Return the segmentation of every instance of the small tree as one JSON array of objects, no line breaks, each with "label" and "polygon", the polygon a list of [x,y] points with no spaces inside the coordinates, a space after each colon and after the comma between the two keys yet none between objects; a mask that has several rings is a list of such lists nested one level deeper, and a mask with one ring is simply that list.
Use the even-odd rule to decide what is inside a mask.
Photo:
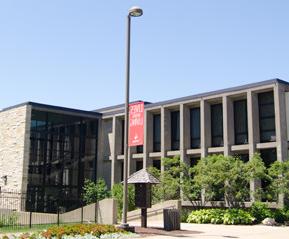
[{"label": "small tree", "polygon": [[[119,183],[113,185],[112,191],[111,193],[113,198],[117,200],[118,213],[118,217],[121,218],[122,213],[123,199],[123,184]],[[136,208],[135,205],[135,193],[134,186],[130,184],[128,186],[128,211],[134,210]]]},{"label": "small tree", "polygon": [[200,188],[196,185],[194,183],[192,175],[192,169],[186,164],[180,161],[180,156],[176,156],[172,158],[162,158],[162,164],[164,168],[164,172],[161,173],[161,171],[153,167],[151,167],[148,169],[150,173],[160,180],[160,184],[154,185],[152,190],[153,196],[153,204],[164,200],[173,200],[180,199],[182,193],[184,199],[188,200],[193,204],[200,196]]},{"label": "small tree", "polygon": [[83,192],[83,201],[87,204],[96,203],[96,202],[101,200],[110,196],[110,193],[108,189],[107,188],[105,181],[102,179],[98,179],[96,183],[88,179],[86,179],[84,183]]},{"label": "small tree", "polygon": [[272,198],[277,199],[279,194],[284,194],[285,198],[285,203],[289,204],[288,203],[289,187],[289,161],[282,162],[278,161],[276,161],[269,167],[268,172],[268,174],[270,178],[269,194],[270,193]]}]

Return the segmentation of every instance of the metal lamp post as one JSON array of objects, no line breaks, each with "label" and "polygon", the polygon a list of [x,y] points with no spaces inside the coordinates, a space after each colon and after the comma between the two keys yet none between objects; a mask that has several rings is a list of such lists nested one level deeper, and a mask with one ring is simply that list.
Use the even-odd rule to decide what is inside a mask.
[{"label": "metal lamp post", "polygon": [[123,203],[122,222],[121,227],[124,228],[128,228],[129,226],[127,222],[128,197],[128,186],[127,182],[128,176],[128,139],[129,117],[129,98],[130,64],[130,45],[131,23],[131,17],[138,17],[142,16],[143,12],[141,8],[137,7],[133,7],[128,10],[130,11],[129,12],[127,18],[127,43],[126,50],[126,80],[125,101],[125,119],[124,140],[124,171],[123,176],[124,174],[123,185]]}]

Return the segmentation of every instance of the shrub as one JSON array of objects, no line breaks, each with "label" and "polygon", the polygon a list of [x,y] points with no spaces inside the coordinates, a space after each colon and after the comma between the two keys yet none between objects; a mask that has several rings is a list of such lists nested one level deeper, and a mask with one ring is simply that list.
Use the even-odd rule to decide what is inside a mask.
[{"label": "shrub", "polygon": [[273,217],[274,217],[271,210],[268,208],[267,204],[260,202],[254,202],[251,207],[250,210],[251,215],[255,218],[257,222],[261,222],[264,219],[268,217],[272,218]]},{"label": "shrub", "polygon": [[0,227],[8,226],[12,226],[17,224],[18,220],[18,215],[14,212],[8,215],[1,215],[0,218]]},{"label": "shrub", "polygon": [[200,209],[202,210],[197,210],[192,212],[188,217],[187,222],[190,223],[208,223],[219,224],[223,223],[223,219],[224,211],[226,210],[220,209]]},{"label": "shrub", "polygon": [[242,209],[200,209],[202,210],[193,211],[188,217],[187,222],[190,223],[202,223],[223,224],[229,224],[233,225],[240,224],[251,224],[254,222],[255,218],[248,212]]},{"label": "shrub", "polygon": [[248,212],[242,209],[227,209],[225,213],[223,219],[223,223],[225,224],[234,225],[239,224],[243,224],[247,225],[248,224],[252,224],[255,220],[255,218]]},{"label": "shrub", "polygon": [[83,199],[86,204],[94,203],[103,199],[109,197],[110,194],[105,182],[103,179],[98,179],[96,183],[88,179],[86,179],[84,183],[83,191]]},{"label": "shrub", "polygon": [[82,236],[86,234],[90,234],[94,236],[98,236],[109,233],[124,232],[124,231],[115,227],[111,225],[90,224],[78,224],[74,225],[54,226],[49,228],[45,231],[40,234],[45,238],[56,238],[60,239],[64,236],[66,235],[73,236],[80,235]]},{"label": "shrub", "polygon": [[[112,190],[112,197],[117,200],[118,216],[118,218],[121,218],[122,213],[123,199],[123,186],[120,182],[119,184],[114,184]],[[132,185],[128,185],[128,211],[134,210],[136,208],[135,205],[135,193],[134,186]]]}]

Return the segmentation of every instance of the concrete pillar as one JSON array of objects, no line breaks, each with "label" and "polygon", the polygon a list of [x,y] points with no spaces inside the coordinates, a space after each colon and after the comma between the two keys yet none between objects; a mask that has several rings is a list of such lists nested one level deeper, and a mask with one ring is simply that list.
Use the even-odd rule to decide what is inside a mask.
[{"label": "concrete pillar", "polygon": [[[170,149],[171,143],[171,136],[170,127],[171,123],[170,114],[169,110],[168,110],[163,107],[161,109],[161,159],[166,157],[166,154],[169,149]],[[161,169],[162,172],[164,169],[162,164]]]},{"label": "concrete pillar", "polygon": [[286,113],[285,108],[285,87],[279,84],[275,84],[277,85],[274,88],[274,97],[275,117],[276,138],[277,148],[277,160],[282,162],[288,159],[288,152],[287,133]]},{"label": "concrete pillar", "polygon": [[111,188],[116,182],[117,184],[120,180],[121,173],[119,167],[118,168],[117,156],[121,151],[120,147],[121,145],[121,121],[115,116],[114,115],[112,122],[112,126],[111,141],[112,141],[110,150],[111,152],[111,156],[110,154],[111,160]]},{"label": "concrete pillar", "polygon": [[233,102],[229,97],[225,96],[224,95],[222,99],[223,103],[223,134],[224,152],[224,156],[232,155],[231,154],[231,147],[234,143],[234,122],[233,118],[234,114],[233,106]]},{"label": "concrete pillar", "polygon": [[153,114],[150,112],[146,110],[145,109],[144,116],[145,123],[144,126],[144,138],[143,157],[143,168],[146,168],[152,166],[152,161],[149,157],[149,153],[152,152],[153,152]]},{"label": "concrete pillar", "polygon": [[[258,95],[250,90],[247,93],[247,105],[248,125],[248,133],[249,153],[249,158],[251,159],[256,152],[256,144],[260,141],[259,132],[259,118],[258,99]],[[261,184],[260,180],[255,180],[250,182],[250,197],[252,202],[256,201],[254,194],[254,193],[261,185]]]},{"label": "concrete pillar", "polygon": [[186,106],[183,104],[181,104],[180,107],[180,160],[185,163],[189,164],[189,159],[186,153],[186,150],[190,148],[190,109]]},{"label": "concrete pillar", "polygon": [[[287,131],[286,113],[285,106],[286,108],[285,98],[285,88],[284,86],[280,84],[276,84],[274,88],[274,97],[275,117],[276,139],[277,146],[276,150],[277,156],[277,160],[281,162],[282,162],[288,159],[288,152]],[[284,194],[280,194],[278,197],[278,206],[283,208],[284,204]]]},{"label": "concrete pillar", "polygon": [[200,116],[201,134],[201,157],[206,157],[208,153],[208,148],[211,144],[211,122],[210,107],[209,103],[205,101],[202,99],[200,103]]}]

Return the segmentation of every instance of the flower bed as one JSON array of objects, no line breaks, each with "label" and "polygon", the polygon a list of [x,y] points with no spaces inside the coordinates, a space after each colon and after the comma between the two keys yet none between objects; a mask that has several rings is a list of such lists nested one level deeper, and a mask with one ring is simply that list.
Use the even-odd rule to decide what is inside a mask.
[{"label": "flower bed", "polygon": [[36,233],[30,234],[32,233],[27,233],[19,235],[15,235],[3,236],[2,239],[76,239],[74,238],[81,239],[97,239],[120,238],[128,238],[133,236],[136,234],[129,233],[121,229],[116,228],[116,227],[111,225],[89,224],[78,224],[74,225],[55,226],[51,227],[46,230]]}]

